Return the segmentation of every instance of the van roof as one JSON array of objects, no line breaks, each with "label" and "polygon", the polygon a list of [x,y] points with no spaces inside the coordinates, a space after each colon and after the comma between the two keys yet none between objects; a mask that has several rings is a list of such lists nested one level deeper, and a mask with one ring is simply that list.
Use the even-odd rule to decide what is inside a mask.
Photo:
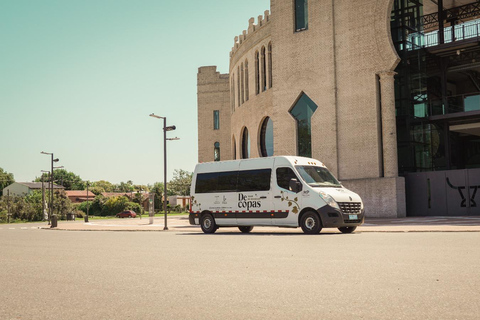
[{"label": "van roof", "polygon": [[326,166],[320,161],[312,158],[297,156],[274,156],[270,157],[266,157],[243,159],[200,163],[195,167],[195,172],[225,171],[242,169],[249,170],[247,169],[262,168],[271,168],[274,164],[279,165],[312,165],[324,167]]}]

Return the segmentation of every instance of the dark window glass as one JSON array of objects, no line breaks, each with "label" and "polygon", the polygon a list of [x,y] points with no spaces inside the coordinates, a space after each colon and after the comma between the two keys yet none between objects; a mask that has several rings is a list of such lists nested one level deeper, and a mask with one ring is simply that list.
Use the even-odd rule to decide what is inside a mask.
[{"label": "dark window glass", "polygon": [[262,47],[261,52],[261,57],[262,75],[262,91],[264,91],[267,89],[267,85],[266,65],[266,51],[265,47]]},{"label": "dark window glass", "polygon": [[220,144],[219,142],[215,142],[214,147],[214,161],[220,161]]},{"label": "dark window glass", "polygon": [[311,118],[313,114],[316,110],[317,106],[306,94],[302,94],[300,98],[295,105],[290,111],[291,115],[296,119],[297,123],[297,151],[299,156],[312,157],[311,144]]},{"label": "dark window glass", "polygon": [[340,183],[337,180],[327,169],[322,167],[308,166],[295,166],[300,175],[307,184],[313,187],[341,187]]},{"label": "dark window glass", "polygon": [[295,21],[296,31],[300,31],[303,30],[308,29],[308,4],[307,0],[295,0]]},{"label": "dark window glass", "polygon": [[246,60],[245,63],[245,101],[248,101],[249,99],[249,77],[248,64],[248,60]]},{"label": "dark window glass", "polygon": [[263,157],[273,156],[274,152],[273,121],[268,117],[263,121],[262,125],[260,139],[261,152]]},{"label": "dark window glass", "polygon": [[236,192],[237,186],[237,179],[238,171],[230,171],[226,172],[219,172],[217,176],[217,184],[216,191],[219,192]]},{"label": "dark window glass", "polygon": [[272,45],[273,44],[269,43],[268,48],[268,68],[269,88],[272,88],[273,83],[272,70]]},{"label": "dark window glass", "polygon": [[218,177],[218,173],[214,172],[216,173],[206,173],[198,174],[197,176],[195,190],[196,193],[208,193],[213,192],[216,190]]},{"label": "dark window glass", "polygon": [[255,78],[256,94],[259,94],[260,92],[260,75],[259,77],[260,69],[259,64],[260,62],[259,57],[259,53],[257,50],[255,53]]},{"label": "dark window glass", "polygon": [[219,110],[215,110],[213,111],[214,119],[214,130],[218,130],[219,128]]},{"label": "dark window glass", "polygon": [[242,159],[248,159],[250,156],[250,142],[248,130],[247,128],[244,128],[242,136],[242,155]]},{"label": "dark window glass", "polygon": [[235,161],[236,157],[236,141],[234,137],[233,139],[233,158]]},{"label": "dark window glass", "polygon": [[240,99],[241,92],[241,88],[240,71],[240,67],[238,67],[237,70],[237,94],[238,92],[237,101],[238,102],[237,106],[240,106],[241,104],[241,97]]},{"label": "dark window glass", "polygon": [[296,181],[300,181],[295,174],[291,168],[287,167],[276,168],[277,181],[277,185],[282,188],[288,190],[289,190],[289,186],[290,180],[293,178],[298,180]]},{"label": "dark window glass", "polygon": [[266,191],[270,190],[271,169],[262,169],[258,170],[253,170],[239,171],[238,177],[238,181],[237,190],[240,191]]},{"label": "dark window glass", "polygon": [[252,191],[266,191],[270,190],[271,169],[261,169],[257,170],[233,171],[224,172],[204,173],[197,175],[195,190],[196,193],[232,192],[243,191],[243,192]]},{"label": "dark window glass", "polygon": [[243,104],[245,100],[244,99],[244,66],[242,62],[241,67],[241,103]]}]

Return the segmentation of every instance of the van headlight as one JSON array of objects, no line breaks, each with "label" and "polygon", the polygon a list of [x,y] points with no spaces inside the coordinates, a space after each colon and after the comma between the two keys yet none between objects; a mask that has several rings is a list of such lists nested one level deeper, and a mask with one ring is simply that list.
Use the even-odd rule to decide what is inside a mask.
[{"label": "van headlight", "polygon": [[322,199],[330,206],[341,211],[341,210],[337,202],[329,195],[322,191],[319,191],[319,194]]}]

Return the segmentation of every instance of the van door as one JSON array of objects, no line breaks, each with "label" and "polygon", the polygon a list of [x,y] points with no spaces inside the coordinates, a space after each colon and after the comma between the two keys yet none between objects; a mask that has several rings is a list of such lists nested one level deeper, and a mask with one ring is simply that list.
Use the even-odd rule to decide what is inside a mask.
[{"label": "van door", "polygon": [[297,193],[291,190],[290,189],[289,185],[292,178],[300,182],[300,178],[295,173],[291,167],[284,165],[279,165],[274,167],[274,180],[272,183],[272,193],[275,212],[273,219],[273,224],[281,226],[283,225],[296,226],[298,225],[298,215],[302,208],[302,204],[301,191]]},{"label": "van door", "polygon": [[267,168],[248,168],[248,162],[245,162],[245,166],[240,165],[237,184],[237,203],[238,211],[236,215],[237,219],[237,224],[241,226],[267,226],[272,225],[271,211],[274,210],[272,204],[271,182],[272,172],[271,167]]}]

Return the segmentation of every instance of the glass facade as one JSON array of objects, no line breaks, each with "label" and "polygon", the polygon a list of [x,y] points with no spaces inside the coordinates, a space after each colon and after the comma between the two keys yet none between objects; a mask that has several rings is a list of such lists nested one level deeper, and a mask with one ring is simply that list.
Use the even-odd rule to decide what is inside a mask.
[{"label": "glass facade", "polygon": [[261,156],[266,157],[273,156],[274,152],[274,146],[273,125],[273,121],[268,116],[262,123],[260,138],[260,144]]},{"label": "glass facade", "polygon": [[[391,16],[392,41],[401,60],[396,69],[395,88],[399,174],[403,175],[409,172],[431,171],[476,168],[480,167],[480,67],[476,61],[480,61],[480,43],[470,30],[475,24],[480,31],[480,20],[476,18],[480,13],[478,6],[463,6],[460,12],[454,2],[444,3],[442,9],[430,6],[435,12],[424,12],[423,0],[395,0]],[[470,129],[466,130],[457,129],[461,125],[468,125]],[[456,17],[461,11],[464,17]]]},{"label": "glass facade", "polygon": [[290,110],[290,114],[296,119],[297,123],[297,153],[299,156],[310,157],[312,156],[311,143],[311,118],[316,110],[317,106],[306,94],[302,93],[302,94],[295,104],[293,108]]},{"label": "glass facade", "polygon": [[304,30],[308,29],[308,1],[306,0],[295,0],[295,30],[298,31]]}]

